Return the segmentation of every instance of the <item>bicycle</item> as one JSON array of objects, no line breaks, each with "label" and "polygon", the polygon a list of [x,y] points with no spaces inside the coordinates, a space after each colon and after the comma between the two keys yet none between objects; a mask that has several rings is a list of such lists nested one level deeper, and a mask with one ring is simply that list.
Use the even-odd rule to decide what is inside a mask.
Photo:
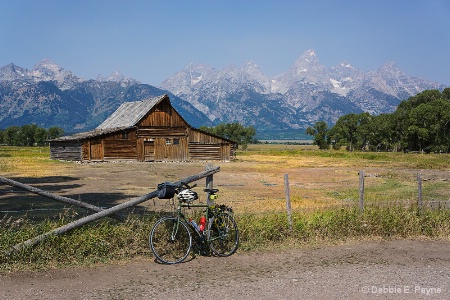
[{"label": "bicycle", "polygon": [[[239,241],[239,234],[236,222],[233,217],[233,212],[231,208],[224,205],[210,205],[212,201],[218,198],[218,189],[203,189],[207,194],[207,204],[192,204],[192,202],[198,199],[198,194],[191,189],[196,185],[191,187],[185,183],[175,186],[170,183],[165,183],[158,186],[161,191],[159,197],[163,199],[168,199],[173,198],[177,193],[178,204],[174,216],[163,217],[156,222],[152,228],[149,238],[150,247],[156,259],[160,262],[166,264],[176,264],[184,261],[191,251],[193,244],[192,233],[196,233],[200,243],[200,247],[204,249],[209,247],[213,254],[222,257],[226,257],[235,253],[238,247]],[[188,219],[183,213],[183,208],[205,208],[204,212],[206,216],[203,220],[204,224],[197,225],[192,219]]]}]

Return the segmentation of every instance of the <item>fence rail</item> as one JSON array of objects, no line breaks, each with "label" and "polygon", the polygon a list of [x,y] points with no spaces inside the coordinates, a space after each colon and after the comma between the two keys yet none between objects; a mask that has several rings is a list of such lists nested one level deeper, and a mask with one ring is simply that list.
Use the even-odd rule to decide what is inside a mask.
[{"label": "fence rail", "polygon": [[[59,235],[71,230],[99,219],[113,214],[151,199],[157,197],[158,193],[158,189],[154,191],[139,197],[134,198],[128,201],[107,209],[101,209],[96,207],[99,211],[91,215],[79,219],[70,223],[57,228],[33,238],[27,240],[14,246],[5,253],[8,254],[29,247],[33,246],[52,235]],[[213,167],[207,166],[206,170],[202,172],[185,178],[175,182],[172,184],[179,185],[183,183],[188,184],[190,183],[206,177],[206,188],[212,188],[213,182],[213,174],[214,174],[220,171],[220,167]],[[26,189],[43,196],[56,200],[55,194],[45,193],[41,190],[36,189],[32,189],[28,186],[22,185],[10,180],[6,180],[3,178],[2,182],[6,184],[12,185]],[[74,202],[73,204],[86,208],[89,208],[82,203]],[[65,201],[68,199],[73,200],[68,197]],[[89,209],[92,209],[90,205]]]}]

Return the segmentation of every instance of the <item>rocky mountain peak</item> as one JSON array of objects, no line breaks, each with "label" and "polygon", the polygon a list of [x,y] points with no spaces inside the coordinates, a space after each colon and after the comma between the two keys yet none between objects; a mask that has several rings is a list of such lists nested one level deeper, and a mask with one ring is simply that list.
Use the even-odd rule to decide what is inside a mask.
[{"label": "rocky mountain peak", "polygon": [[4,66],[0,68],[0,81],[11,81],[19,79],[27,79],[29,71],[28,70],[15,65],[15,64],[11,63],[9,64]]},{"label": "rocky mountain peak", "polygon": [[68,89],[72,87],[75,83],[83,81],[82,79],[77,77],[70,71],[65,70],[64,68],[47,58],[45,58],[34,66],[30,73],[30,74],[34,81],[52,81],[56,82],[58,87],[62,89]]},{"label": "rocky mountain peak", "polygon": [[402,77],[406,76],[398,67],[395,63],[396,62],[390,61],[392,62],[388,62],[381,66],[376,72],[382,76],[398,77]]},{"label": "rocky mountain peak", "polygon": [[97,81],[106,82],[115,82],[120,83],[123,85],[138,83],[140,83],[140,82],[134,79],[124,76],[120,71],[116,70],[117,71],[113,71],[108,77],[103,77],[102,75],[98,75],[96,79]]}]

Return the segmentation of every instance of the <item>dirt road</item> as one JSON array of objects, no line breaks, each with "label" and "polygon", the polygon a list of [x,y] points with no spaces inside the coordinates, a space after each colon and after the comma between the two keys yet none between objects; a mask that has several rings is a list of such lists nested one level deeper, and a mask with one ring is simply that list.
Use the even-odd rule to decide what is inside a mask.
[{"label": "dirt road", "polygon": [[276,253],[238,253],[228,258],[204,257],[200,256],[181,264],[169,266],[158,264],[150,259],[142,259],[121,264],[86,268],[57,270],[35,273],[0,274],[0,299],[7,299],[316,299],[450,299],[450,241],[399,240],[401,241],[372,241],[358,242],[341,245],[280,251]]}]

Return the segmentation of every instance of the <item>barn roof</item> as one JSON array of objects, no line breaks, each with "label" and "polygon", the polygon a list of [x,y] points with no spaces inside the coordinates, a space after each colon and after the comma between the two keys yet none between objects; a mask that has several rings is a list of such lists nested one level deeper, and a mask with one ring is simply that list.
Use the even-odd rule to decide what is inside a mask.
[{"label": "barn roof", "polygon": [[145,99],[146,100],[131,102],[126,102],[120,105],[118,109],[113,113],[102,123],[94,130],[86,132],[78,133],[73,135],[60,137],[51,141],[78,141],[114,132],[128,129],[133,127],[157,104],[166,98],[170,101],[169,97],[166,95],[156,97]]},{"label": "barn roof", "polygon": [[51,140],[51,142],[58,141],[79,141],[90,138],[100,136],[106,134],[115,132],[128,129],[132,127],[120,127],[118,128],[98,129],[93,130],[85,132],[83,132],[68,136],[65,136]]},{"label": "barn roof", "polygon": [[[126,102],[120,105],[118,109],[113,113],[102,123],[95,129],[90,131],[75,134],[69,136],[65,136],[51,140],[51,142],[66,141],[80,141],[91,138],[111,133],[134,128],[139,122],[152,108],[165,99],[170,102],[168,95],[160,96],[139,101],[131,102]],[[236,144],[236,142],[226,138],[215,135],[199,129],[195,129],[186,122],[187,126],[196,131],[219,138],[231,143]]]},{"label": "barn roof", "polygon": [[95,129],[99,130],[115,128],[131,127],[136,125],[150,110],[152,108],[161,101],[166,98],[169,99],[167,95],[156,97],[140,101],[132,102],[125,102],[112,114],[101,124]]}]

